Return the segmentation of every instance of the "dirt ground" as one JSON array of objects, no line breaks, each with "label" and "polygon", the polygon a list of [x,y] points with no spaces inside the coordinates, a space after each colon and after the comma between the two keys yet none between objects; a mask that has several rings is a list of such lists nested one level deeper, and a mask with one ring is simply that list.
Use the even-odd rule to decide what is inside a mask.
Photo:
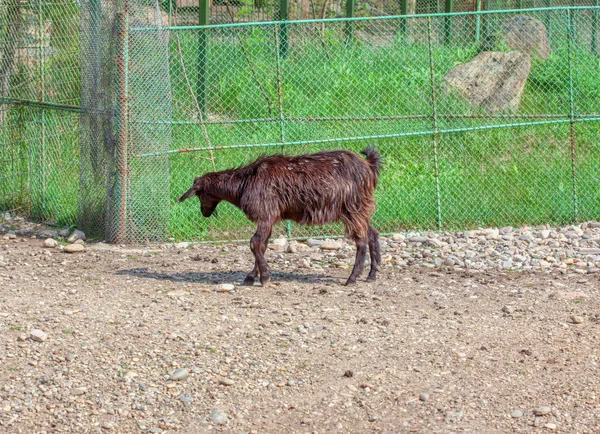
[{"label": "dirt ground", "polygon": [[[307,253],[267,253],[274,271],[272,286],[239,287],[253,263],[247,245],[199,246],[192,248],[137,248],[90,244],[83,253],[70,254],[42,247],[41,239],[0,239],[0,329],[0,433],[110,432],[197,433],[496,433],[523,432],[600,433],[600,382],[598,377],[600,320],[598,275],[440,269],[413,266],[384,268],[375,283],[360,282],[352,287],[341,286],[350,270],[339,268],[298,268]],[[33,329],[40,329],[48,338],[40,343],[30,337]],[[178,369],[186,369],[188,377],[176,381],[170,377]],[[218,285],[235,284],[231,292]]]}]

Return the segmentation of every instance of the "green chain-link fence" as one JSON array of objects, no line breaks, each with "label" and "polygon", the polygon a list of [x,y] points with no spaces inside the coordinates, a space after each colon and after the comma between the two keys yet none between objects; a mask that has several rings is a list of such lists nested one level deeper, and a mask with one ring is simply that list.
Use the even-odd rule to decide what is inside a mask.
[{"label": "green chain-link fence", "polygon": [[[376,193],[378,206],[373,224],[382,232],[449,229],[542,223],[561,224],[600,216],[600,143],[600,67],[598,55],[598,7],[564,7],[391,17],[246,23],[203,26],[173,26],[173,16],[151,3],[99,2],[89,0],[81,4],[81,36],[69,49],[56,54],[80,63],[80,72],[60,74],[67,63],[54,64],[41,54],[33,76],[54,77],[57,88],[47,85],[41,98],[39,80],[24,87],[34,94],[17,89],[19,73],[13,73],[10,97],[5,99],[0,158],[8,163],[1,171],[0,197],[5,209],[22,207],[24,212],[62,224],[78,222],[85,230],[101,230],[109,239],[121,241],[246,239],[255,228],[230,204],[219,205],[219,216],[204,220],[195,201],[175,202],[199,174],[245,164],[263,153],[296,154],[336,148],[360,150],[369,145],[377,146],[385,158],[385,167]],[[341,226],[304,227],[282,223],[273,233],[296,237],[341,235]],[[472,83],[461,90],[452,86],[452,77],[476,75],[472,60],[487,60],[487,68]],[[499,67],[493,93],[485,93]],[[523,31],[524,21],[540,32]]]}]

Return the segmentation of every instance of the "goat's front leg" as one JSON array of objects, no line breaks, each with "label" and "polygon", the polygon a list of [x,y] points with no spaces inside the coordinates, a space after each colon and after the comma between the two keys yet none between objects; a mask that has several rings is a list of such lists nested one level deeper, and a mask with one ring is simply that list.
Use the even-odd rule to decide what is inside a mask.
[{"label": "goat's front leg", "polygon": [[250,242],[250,247],[255,257],[255,264],[253,269],[246,277],[244,281],[244,285],[252,285],[258,274],[260,274],[260,280],[263,287],[270,279],[270,273],[268,269],[268,266],[264,257],[267,247],[268,240],[271,234],[272,224],[259,224],[258,228]]}]

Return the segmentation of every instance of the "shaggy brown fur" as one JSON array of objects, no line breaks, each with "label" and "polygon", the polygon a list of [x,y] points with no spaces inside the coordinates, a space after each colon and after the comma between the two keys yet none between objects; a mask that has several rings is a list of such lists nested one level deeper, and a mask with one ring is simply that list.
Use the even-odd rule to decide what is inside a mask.
[{"label": "shaggy brown fur", "polygon": [[354,268],[345,285],[354,283],[363,270],[368,244],[372,266],[367,280],[375,280],[380,260],[380,251],[377,231],[370,225],[370,219],[375,209],[373,194],[377,184],[382,159],[375,149],[369,148],[361,152],[366,156],[366,160],[355,153],[345,150],[329,151],[297,156],[276,155],[263,157],[244,167],[209,173],[195,179],[193,186],[178,200],[181,202],[194,195],[200,199],[202,215],[209,217],[222,199],[229,202],[242,210],[251,221],[258,223],[258,228],[251,240],[250,247],[255,257],[255,267],[247,276],[243,284],[252,285],[258,274],[263,285],[269,280],[270,274],[264,255],[273,225],[282,220],[290,220],[303,224],[319,225],[340,220],[344,225],[348,235],[356,243],[357,251]]}]

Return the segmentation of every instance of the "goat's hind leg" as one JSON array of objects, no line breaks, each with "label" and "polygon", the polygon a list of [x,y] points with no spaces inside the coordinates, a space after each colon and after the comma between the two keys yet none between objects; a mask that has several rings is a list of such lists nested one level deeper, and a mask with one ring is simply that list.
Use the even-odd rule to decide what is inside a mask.
[{"label": "goat's hind leg", "polygon": [[369,224],[368,233],[368,242],[371,264],[370,271],[366,281],[376,281],[376,272],[380,270],[381,256],[380,246],[377,231]]}]

